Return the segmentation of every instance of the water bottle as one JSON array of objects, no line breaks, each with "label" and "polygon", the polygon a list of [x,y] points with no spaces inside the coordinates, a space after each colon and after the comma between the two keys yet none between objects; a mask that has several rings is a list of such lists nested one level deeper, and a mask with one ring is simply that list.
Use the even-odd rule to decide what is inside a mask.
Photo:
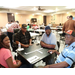
[{"label": "water bottle", "polygon": [[20,42],[19,41],[18,47],[20,50],[21,46]]}]

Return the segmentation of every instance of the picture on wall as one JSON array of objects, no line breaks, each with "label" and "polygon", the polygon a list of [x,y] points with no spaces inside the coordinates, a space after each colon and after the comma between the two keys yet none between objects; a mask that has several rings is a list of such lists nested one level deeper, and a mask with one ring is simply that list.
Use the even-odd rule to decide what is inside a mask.
[{"label": "picture on wall", "polygon": [[31,21],[32,23],[37,22],[37,18],[31,18]]},{"label": "picture on wall", "polygon": [[55,15],[53,15],[52,17],[51,15],[51,20],[54,21],[55,19]]}]

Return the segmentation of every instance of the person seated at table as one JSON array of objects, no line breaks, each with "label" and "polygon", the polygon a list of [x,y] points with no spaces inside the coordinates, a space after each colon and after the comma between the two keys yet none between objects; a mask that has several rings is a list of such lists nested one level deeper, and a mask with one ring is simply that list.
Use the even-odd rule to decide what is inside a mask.
[{"label": "person seated at table", "polygon": [[27,31],[29,29],[30,25],[29,23],[27,26]]},{"label": "person seated at table", "polygon": [[7,68],[11,67],[9,68],[15,68],[20,67],[21,63],[21,61],[17,60],[16,62],[13,58],[10,50],[10,41],[7,35],[3,34],[1,34],[0,37],[0,64]]},{"label": "person seated at table", "polygon": [[40,28],[39,27],[37,24],[34,28],[35,30]]},{"label": "person seated at table", "polygon": [[28,30],[30,32],[34,32],[34,29],[32,29],[31,23]]},{"label": "person seated at table", "polygon": [[16,44],[19,44],[19,41],[22,47],[29,47],[31,44],[32,46],[31,41],[32,41],[31,38],[30,34],[27,30],[27,28],[26,24],[22,24],[21,30],[17,33],[15,38],[16,42]]},{"label": "person seated at table", "polygon": [[5,68],[19,68],[17,67],[22,68],[26,68],[28,66],[26,65],[22,65],[22,62],[19,60],[14,60],[12,54],[11,55],[10,42],[9,37],[5,34],[1,34],[0,37],[0,64]]},{"label": "person seated at table", "polygon": [[68,30],[66,33],[65,37],[65,41],[66,45],[62,52],[60,53],[56,50],[50,50],[47,52],[57,53],[59,55],[56,61],[55,60],[55,64],[45,66],[45,68],[68,68],[72,67],[72,69],[74,65],[73,65],[75,61],[75,32],[72,30]]},{"label": "person seated at table", "polygon": [[[30,33],[27,31],[27,27],[26,24],[22,24],[21,30],[17,32],[15,39],[16,44],[19,44],[20,43],[22,48],[26,48],[32,45],[31,42],[32,42]],[[22,61],[22,64],[24,64],[24,63],[29,65],[32,66],[27,62],[26,61],[23,57],[22,57],[19,55],[18,54],[17,59],[18,59]]]},{"label": "person seated at table", "polygon": [[[50,26],[46,26],[45,28],[45,32],[42,37],[41,40],[41,41],[40,43],[42,47],[51,48],[51,49],[55,49],[56,45],[56,39],[55,35],[51,32],[51,30]],[[48,64],[53,64],[54,62],[54,58],[55,54],[53,54],[51,55],[43,60],[45,61],[43,62],[46,62],[46,66]]]},{"label": "person seated at table", "polygon": [[56,31],[62,31],[61,27],[62,29],[62,24],[60,22],[59,26],[56,26],[57,30],[56,28]]}]

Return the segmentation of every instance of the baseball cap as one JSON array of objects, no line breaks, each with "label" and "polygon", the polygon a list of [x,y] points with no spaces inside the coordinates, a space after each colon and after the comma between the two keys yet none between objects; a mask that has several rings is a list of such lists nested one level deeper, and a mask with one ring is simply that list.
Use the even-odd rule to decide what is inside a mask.
[{"label": "baseball cap", "polygon": [[27,28],[27,25],[26,24],[22,24],[22,28]]},{"label": "baseball cap", "polygon": [[75,37],[75,32],[73,30],[69,30],[65,33],[71,35],[74,37]]},{"label": "baseball cap", "polygon": [[50,29],[51,29],[50,26],[46,26],[45,29],[45,30]]}]

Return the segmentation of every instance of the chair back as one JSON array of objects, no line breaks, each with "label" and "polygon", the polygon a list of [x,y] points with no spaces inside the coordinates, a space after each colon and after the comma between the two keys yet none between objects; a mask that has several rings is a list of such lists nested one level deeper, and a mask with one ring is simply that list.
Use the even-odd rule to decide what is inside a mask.
[{"label": "chair back", "polygon": [[19,28],[15,28],[14,31],[14,33],[17,33],[20,29]]},{"label": "chair back", "polygon": [[0,64],[0,68],[6,68],[4,66]]}]

